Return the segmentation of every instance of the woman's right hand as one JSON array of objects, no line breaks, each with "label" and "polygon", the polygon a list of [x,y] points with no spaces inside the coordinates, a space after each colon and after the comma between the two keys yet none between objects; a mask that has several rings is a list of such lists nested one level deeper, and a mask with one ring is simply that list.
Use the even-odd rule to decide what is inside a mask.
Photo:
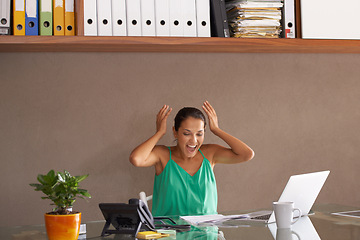
[{"label": "woman's right hand", "polygon": [[157,116],[156,122],[157,132],[162,133],[160,134],[165,135],[167,128],[167,119],[172,110],[168,105],[164,105],[160,110]]}]

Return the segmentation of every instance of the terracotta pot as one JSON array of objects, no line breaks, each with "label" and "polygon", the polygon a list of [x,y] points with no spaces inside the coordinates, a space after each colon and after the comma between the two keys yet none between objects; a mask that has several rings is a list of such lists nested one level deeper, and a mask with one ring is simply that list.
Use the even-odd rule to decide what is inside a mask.
[{"label": "terracotta pot", "polygon": [[81,220],[81,213],[75,213],[77,214],[63,215],[57,215],[45,214],[45,224],[48,237],[49,240],[77,240],[79,235],[80,226]]}]

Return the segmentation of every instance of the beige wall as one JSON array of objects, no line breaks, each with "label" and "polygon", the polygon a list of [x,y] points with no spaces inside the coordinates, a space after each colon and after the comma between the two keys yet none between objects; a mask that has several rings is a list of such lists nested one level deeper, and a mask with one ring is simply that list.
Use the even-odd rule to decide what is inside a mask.
[{"label": "beige wall", "polygon": [[[234,166],[220,165],[215,167],[219,196],[219,211],[270,207],[272,201],[278,198],[290,175],[328,169],[332,171],[317,201],[360,206],[360,182],[358,176],[360,168],[360,106],[360,55],[330,54],[248,54],[116,53],[0,53],[0,148],[1,158],[0,205],[1,211],[0,226],[43,223],[42,214],[51,209],[49,200],[40,200],[41,193],[33,191],[28,184],[35,181],[38,173],[46,173],[49,169],[61,170],[66,169],[75,175],[90,173],[90,177],[81,184],[94,196],[89,202],[79,199],[75,205],[75,209],[82,211],[84,221],[102,219],[98,202],[125,202],[143,190],[151,194],[154,173],[153,169],[137,169],[128,162],[129,153],[138,144],[155,132],[155,114],[163,104],[169,104],[176,111],[185,106],[201,107],[203,100],[209,100],[217,110],[221,127],[248,143],[257,153],[252,161]],[[172,120],[168,124],[168,133],[160,144],[173,144],[171,130]],[[206,135],[206,142],[223,143],[208,131]]]}]

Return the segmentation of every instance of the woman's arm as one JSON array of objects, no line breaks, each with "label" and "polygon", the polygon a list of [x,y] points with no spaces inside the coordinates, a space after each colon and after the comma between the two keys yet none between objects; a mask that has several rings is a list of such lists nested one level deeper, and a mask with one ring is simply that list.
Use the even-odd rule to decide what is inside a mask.
[{"label": "woman's arm", "polygon": [[157,129],[156,133],[147,140],[135,148],[130,155],[130,161],[134,166],[141,167],[146,167],[153,166],[160,161],[159,154],[157,154],[157,150],[156,145],[159,140],[165,135],[166,131],[166,122],[169,115],[172,110],[168,105],[164,105],[161,109],[157,115],[156,123]]},{"label": "woman's arm", "polygon": [[203,107],[203,108],[208,117],[210,130],[217,136],[227,143],[231,149],[216,145],[211,145],[213,153],[213,164],[220,163],[228,163],[226,164],[238,163],[250,160],[254,157],[254,151],[242,141],[231,135],[219,128],[217,116],[215,111],[208,101],[205,101]]}]

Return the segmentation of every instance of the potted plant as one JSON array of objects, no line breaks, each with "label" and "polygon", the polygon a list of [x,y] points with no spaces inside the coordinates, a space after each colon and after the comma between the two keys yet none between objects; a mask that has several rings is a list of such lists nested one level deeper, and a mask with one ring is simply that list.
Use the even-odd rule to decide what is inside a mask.
[{"label": "potted plant", "polygon": [[91,199],[91,196],[87,190],[79,188],[79,183],[88,177],[88,175],[76,176],[71,176],[69,172],[65,170],[62,172],[56,172],[52,169],[45,175],[40,174],[36,177],[39,183],[33,183],[29,186],[35,187],[35,191],[42,191],[46,196],[41,199],[49,199],[54,203],[50,204],[56,206],[52,211],[45,214],[45,221],[46,229],[49,240],[74,240],[78,239],[81,220],[81,213],[72,211],[73,205],[77,197],[84,199],[86,197]]}]

